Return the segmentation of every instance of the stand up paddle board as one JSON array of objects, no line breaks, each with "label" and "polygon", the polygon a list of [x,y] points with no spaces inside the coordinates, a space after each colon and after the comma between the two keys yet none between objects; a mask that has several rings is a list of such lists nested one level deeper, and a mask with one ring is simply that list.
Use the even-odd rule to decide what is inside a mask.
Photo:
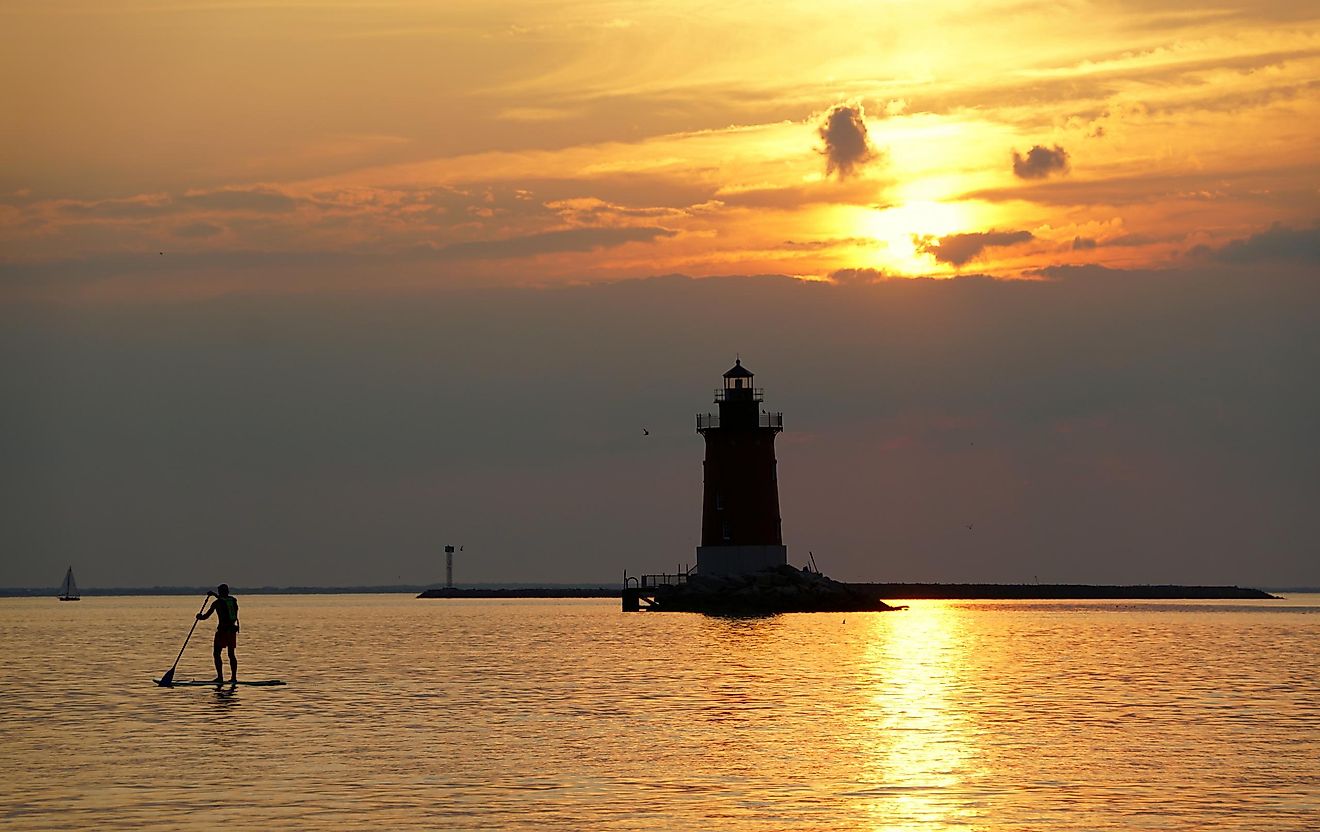
[{"label": "stand up paddle board", "polygon": [[269,687],[270,686],[286,686],[286,682],[278,679],[266,680],[240,680],[236,683],[228,681],[220,683],[209,680],[173,680],[169,685],[162,685],[160,679],[154,681],[159,685],[165,687],[197,686],[218,687],[228,687],[235,684],[240,685]]}]

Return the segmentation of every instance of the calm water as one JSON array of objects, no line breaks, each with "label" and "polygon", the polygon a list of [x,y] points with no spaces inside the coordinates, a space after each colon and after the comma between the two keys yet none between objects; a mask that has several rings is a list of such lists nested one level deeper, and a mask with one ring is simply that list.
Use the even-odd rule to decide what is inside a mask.
[{"label": "calm water", "polygon": [[[901,613],[792,615],[763,620],[721,620],[692,615],[621,614],[615,601],[424,601],[398,596],[241,596],[240,676],[289,680],[286,688],[158,688],[150,682],[170,666],[201,598],[87,598],[74,605],[47,599],[0,599],[0,825],[7,829],[262,829],[440,829],[1285,830],[1320,829],[1320,596],[1297,596],[1287,601],[1207,603],[915,602]],[[209,678],[210,621],[200,624],[177,678]]]}]

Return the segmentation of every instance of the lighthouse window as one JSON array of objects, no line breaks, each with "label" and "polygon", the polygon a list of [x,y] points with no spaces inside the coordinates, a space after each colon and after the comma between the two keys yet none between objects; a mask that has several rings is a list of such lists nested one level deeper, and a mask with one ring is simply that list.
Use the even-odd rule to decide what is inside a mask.
[{"label": "lighthouse window", "polygon": [[716,510],[723,510],[724,504],[722,493],[717,492],[715,496],[715,506]]},{"label": "lighthouse window", "polygon": [[725,542],[731,540],[731,526],[729,520],[724,520],[722,523],[722,537]]}]

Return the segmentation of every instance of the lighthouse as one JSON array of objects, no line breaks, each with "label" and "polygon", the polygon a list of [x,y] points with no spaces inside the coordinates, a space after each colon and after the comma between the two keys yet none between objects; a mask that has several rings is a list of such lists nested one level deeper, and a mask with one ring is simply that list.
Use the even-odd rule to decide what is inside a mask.
[{"label": "lighthouse", "polygon": [[783,428],[782,413],[763,411],[763,391],[755,386],[753,373],[738,361],[723,376],[723,386],[713,396],[719,410],[696,415],[696,429],[705,441],[701,542],[696,551],[696,567],[671,574],[623,575],[622,604],[623,612],[656,611],[695,612],[718,615],[761,615],[795,612],[880,611],[894,609],[879,598],[877,589],[830,580],[818,571],[789,567],[781,533],[775,440]]},{"label": "lighthouse", "polygon": [[696,552],[696,573],[705,576],[729,576],[746,574],[787,563],[787,551],[782,542],[774,439],[782,430],[782,413],[762,411],[763,391],[754,386],[754,375],[737,360],[733,368],[723,374],[723,387],[714,392],[718,413],[697,414],[697,431],[705,439],[704,479],[701,543]]}]

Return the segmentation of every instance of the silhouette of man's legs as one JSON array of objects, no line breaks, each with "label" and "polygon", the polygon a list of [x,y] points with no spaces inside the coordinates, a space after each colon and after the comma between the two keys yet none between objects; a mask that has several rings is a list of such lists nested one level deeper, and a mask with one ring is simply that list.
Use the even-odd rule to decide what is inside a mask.
[{"label": "silhouette of man's legs", "polygon": [[[231,682],[237,681],[237,662],[235,653],[235,649],[232,645],[227,648],[228,656],[231,672]],[[219,652],[217,650],[216,659],[217,670],[219,668],[220,662]]]},{"label": "silhouette of man's legs", "polygon": [[[213,656],[216,673],[215,681],[222,681],[223,679],[221,656],[221,652],[222,648],[220,644],[215,644],[213,652]],[[233,653],[231,649],[230,653],[232,662]]]}]

